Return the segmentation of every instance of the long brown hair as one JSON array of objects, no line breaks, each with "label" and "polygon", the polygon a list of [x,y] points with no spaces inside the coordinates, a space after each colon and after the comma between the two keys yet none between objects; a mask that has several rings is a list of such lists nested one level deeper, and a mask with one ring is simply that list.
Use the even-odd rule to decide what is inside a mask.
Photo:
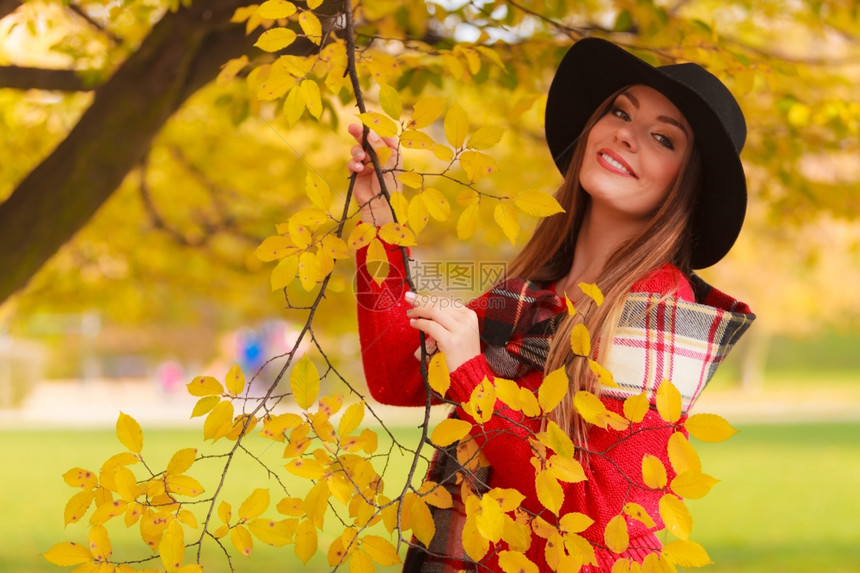
[{"label": "long brown hair", "polygon": [[[669,261],[686,274],[690,274],[691,242],[690,220],[701,177],[700,160],[695,141],[691,141],[677,178],[651,220],[639,233],[620,245],[607,261],[596,281],[604,296],[604,303],[599,307],[588,297],[581,295],[573,301],[578,312],[576,316],[565,315],[561,321],[551,344],[544,374],[565,366],[570,379],[570,386],[566,396],[550,416],[579,445],[585,445],[586,426],[573,407],[573,395],[581,389],[596,392],[597,382],[585,358],[574,356],[569,341],[574,324],[584,322],[593,340],[600,341],[598,360],[606,356],[626,297],[633,285]],[[624,91],[626,87],[613,94],[593,113],[574,147],[564,181],[554,196],[567,211],[540,220],[528,243],[509,265],[508,275],[522,277],[538,282],[560,280],[568,274],[572,265],[576,241],[591,199],[578,182],[589,132],[598,119],[607,113],[618,95]]]}]

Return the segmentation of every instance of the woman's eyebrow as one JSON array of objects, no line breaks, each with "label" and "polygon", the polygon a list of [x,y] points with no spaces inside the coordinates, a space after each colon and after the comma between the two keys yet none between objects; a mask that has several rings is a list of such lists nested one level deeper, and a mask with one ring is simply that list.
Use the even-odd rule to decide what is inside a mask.
[{"label": "woman's eyebrow", "polygon": [[[657,119],[663,122],[678,127],[689,139],[689,133],[682,123],[677,119],[670,116],[660,115]],[[630,101],[633,106],[637,109],[641,108],[639,101],[631,92],[620,92],[619,97],[623,96]]]}]

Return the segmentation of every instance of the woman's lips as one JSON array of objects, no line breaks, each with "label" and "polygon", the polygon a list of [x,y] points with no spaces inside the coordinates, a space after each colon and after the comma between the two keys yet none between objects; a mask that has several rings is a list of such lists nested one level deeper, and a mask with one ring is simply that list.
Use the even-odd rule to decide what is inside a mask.
[{"label": "woman's lips", "polygon": [[616,153],[609,149],[600,149],[597,155],[597,160],[600,165],[609,170],[624,176],[637,178],[636,174],[626,161]]}]

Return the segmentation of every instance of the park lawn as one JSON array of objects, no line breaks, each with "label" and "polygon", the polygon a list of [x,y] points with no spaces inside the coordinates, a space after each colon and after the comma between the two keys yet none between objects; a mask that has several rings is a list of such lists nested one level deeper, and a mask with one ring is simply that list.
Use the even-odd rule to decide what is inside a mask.
[{"label": "park lawn", "polygon": [[[827,571],[831,573],[856,572],[860,567],[860,497],[855,494],[856,476],[860,474],[860,445],[857,441],[860,423],[823,424],[747,425],[732,439],[722,444],[695,444],[701,455],[705,472],[722,480],[705,499],[687,501],[694,515],[693,539],[703,545],[716,563],[703,570],[715,573],[798,572]],[[63,507],[74,491],[62,481],[61,475],[74,465],[97,470],[108,456],[123,450],[112,430],[1,430],[0,435],[0,458],[3,470],[0,485],[0,570],[4,573],[33,573],[69,570],[50,565],[38,555],[58,541],[85,541],[82,523],[63,528]],[[250,561],[231,550],[237,572],[293,571],[328,571],[324,554],[337,523],[327,516],[327,532],[320,536],[321,552],[303,567],[290,546],[277,549],[256,544]],[[153,467],[163,467],[173,450],[199,445],[198,430],[145,430],[144,456]],[[240,493],[259,487],[273,487],[255,461],[245,458],[226,485],[226,496],[236,509],[243,499]],[[142,556],[136,529],[126,530],[120,523],[111,530],[116,555]],[[396,455],[387,474],[386,489],[389,493],[407,472],[406,458]],[[217,548],[209,546],[213,558],[204,562],[206,572],[229,571]],[[267,448],[260,440],[260,448],[254,454],[276,466],[282,446]],[[403,443],[414,444],[419,434],[413,429],[397,429],[397,436]],[[202,481],[207,474],[202,460],[188,473]]]}]

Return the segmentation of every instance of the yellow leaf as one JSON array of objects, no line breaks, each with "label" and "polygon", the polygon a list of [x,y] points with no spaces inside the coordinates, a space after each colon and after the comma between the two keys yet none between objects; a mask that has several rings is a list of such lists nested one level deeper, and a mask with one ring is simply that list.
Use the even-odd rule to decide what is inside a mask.
[{"label": "yellow leaf", "polygon": [[303,115],[305,108],[305,101],[299,86],[297,86],[290,90],[285,99],[284,108],[289,125],[294,125]]},{"label": "yellow leaf", "polygon": [[80,521],[92,503],[95,497],[95,491],[89,489],[77,493],[70,498],[65,507],[64,514],[64,524],[66,525]]},{"label": "yellow leaf", "polygon": [[412,246],[416,245],[415,237],[412,231],[399,223],[390,222],[385,224],[378,230],[378,237],[390,244],[401,246]]},{"label": "yellow leaf", "polygon": [[531,545],[532,540],[531,531],[527,523],[515,521],[510,517],[506,515],[504,517],[504,526],[502,536],[502,540],[508,544],[509,549],[516,551],[526,551]]},{"label": "yellow leaf", "polygon": [[587,479],[581,464],[576,460],[562,457],[558,455],[552,455],[549,460],[549,472],[557,479],[569,483],[575,483],[583,481]]},{"label": "yellow leaf", "polygon": [[289,526],[297,520],[286,520],[276,521],[269,519],[255,519],[248,522],[247,526],[250,532],[261,541],[271,546],[279,547],[291,543],[294,529]]},{"label": "yellow leaf", "polygon": [[705,496],[715,484],[720,481],[711,476],[697,471],[687,471],[677,475],[672,481],[671,486],[672,491],[683,498],[698,499]]},{"label": "yellow leaf", "polygon": [[262,514],[268,508],[270,501],[268,489],[262,488],[258,488],[242,503],[238,511],[239,521],[241,523],[255,518]]},{"label": "yellow leaf", "polygon": [[263,18],[271,20],[285,19],[290,17],[296,12],[296,8],[294,4],[286,0],[267,0],[261,4],[257,10],[257,15]]},{"label": "yellow leaf", "polygon": [[290,284],[295,279],[300,259],[296,256],[289,256],[282,259],[273,269],[270,276],[270,283],[272,291],[282,290]]},{"label": "yellow leaf", "polygon": [[623,407],[624,416],[630,421],[637,424],[643,420],[649,409],[649,401],[646,394],[642,392],[642,394],[631,396],[625,399]]},{"label": "yellow leaf", "polygon": [[673,423],[679,420],[682,412],[682,400],[681,395],[677,388],[668,380],[663,380],[657,391],[656,402],[658,412],[663,419],[669,423]]},{"label": "yellow leaf", "polygon": [[602,305],[604,298],[603,293],[597,285],[593,283],[589,283],[580,282],[578,285],[583,293],[587,296],[593,299],[595,303],[598,307]]},{"label": "yellow leaf", "polygon": [[642,468],[643,482],[649,487],[653,489],[661,489],[666,486],[668,480],[665,467],[660,459],[650,454],[644,454],[642,461]]},{"label": "yellow leaf", "polygon": [[253,540],[248,529],[240,525],[238,525],[231,529],[231,541],[238,552],[244,556],[249,557],[253,548]]},{"label": "yellow leaf", "polygon": [[325,467],[317,460],[313,458],[306,458],[297,458],[286,464],[285,468],[291,473],[300,477],[311,479],[320,479],[325,473]]},{"label": "yellow leaf", "polygon": [[365,112],[365,113],[356,114],[363,124],[378,134],[383,137],[394,137],[399,133],[398,124],[388,117],[380,113],[374,112]]},{"label": "yellow leaf", "polygon": [[536,417],[540,415],[541,410],[537,399],[532,391],[525,387],[521,387],[519,390],[519,395],[518,397],[521,410],[527,417]]},{"label": "yellow leaf", "polygon": [[234,365],[229,370],[225,378],[225,385],[228,391],[232,395],[237,396],[241,394],[245,387],[245,377],[240,368],[239,365]]},{"label": "yellow leaf", "polygon": [[685,540],[676,540],[663,545],[662,554],[667,560],[676,565],[684,567],[703,567],[713,562],[712,561],[703,547],[697,543]]},{"label": "yellow leaf", "polygon": [[580,533],[589,527],[594,521],[592,518],[582,513],[576,512],[571,512],[562,516],[559,522],[559,524],[562,530],[568,533]]},{"label": "yellow leaf", "polygon": [[301,561],[306,564],[309,559],[313,556],[317,549],[318,539],[316,529],[310,520],[302,520],[299,524],[295,536],[295,552]]},{"label": "yellow leaf", "polygon": [[551,570],[559,571],[562,559],[566,556],[563,538],[559,533],[553,532],[548,535],[545,550],[545,558]]},{"label": "yellow leaf", "polygon": [[211,439],[216,440],[228,433],[232,427],[232,423],[234,411],[233,404],[229,401],[221,401],[208,415],[204,423],[204,440]]},{"label": "yellow leaf", "polygon": [[580,356],[589,356],[591,352],[591,345],[590,334],[586,326],[581,323],[577,323],[572,329],[570,337],[570,342],[573,353]]},{"label": "yellow leaf", "polygon": [[308,0],[307,5],[310,10],[315,10],[315,9],[320,7],[322,4],[324,0]]},{"label": "yellow leaf", "polygon": [[431,387],[435,392],[444,397],[450,385],[450,376],[445,359],[444,354],[438,353],[432,357],[428,366],[428,381]]},{"label": "yellow leaf", "polygon": [[223,394],[224,390],[220,382],[213,377],[209,376],[197,376],[187,386],[188,392],[193,396],[211,396]]},{"label": "yellow leaf", "polygon": [[444,447],[460,440],[470,433],[472,425],[469,421],[448,418],[439,423],[433,431],[431,435],[431,441],[438,446]]},{"label": "yellow leaf", "polygon": [[571,317],[576,315],[576,310],[574,305],[572,301],[570,300],[565,291],[564,297],[568,313]]},{"label": "yellow leaf", "polygon": [[361,423],[363,419],[365,410],[365,405],[364,401],[362,401],[351,405],[351,406],[346,409],[339,423],[338,430],[338,435],[342,438],[353,432]]},{"label": "yellow leaf", "polygon": [[349,560],[349,573],[375,573],[376,569],[370,556],[368,553],[360,549],[357,549],[353,551]]},{"label": "yellow leaf", "polygon": [[[268,262],[288,256],[296,252],[297,248],[287,236],[275,235],[266,238],[256,249],[254,253],[261,261]],[[209,377],[201,377],[211,379],[201,385],[208,388],[207,384],[211,386],[211,381],[216,379]],[[206,394],[191,394],[201,396]],[[195,378],[194,382],[198,382],[198,378]],[[189,392],[191,392],[191,388],[189,383]]]},{"label": "yellow leaf", "polygon": [[96,487],[98,484],[98,478],[95,473],[85,469],[76,467],[67,471],[63,476],[64,481],[69,485],[73,487],[78,487],[87,489]]},{"label": "yellow leaf", "polygon": [[558,515],[564,499],[564,493],[562,487],[549,471],[545,470],[539,472],[536,478],[535,483],[537,495],[539,500],[543,506],[550,510],[553,514]]},{"label": "yellow leaf", "polygon": [[269,52],[276,52],[281,50],[292,44],[295,40],[297,36],[293,30],[282,27],[277,27],[268,30],[262,33],[254,45],[264,51]]},{"label": "yellow leaf", "polygon": [[[488,155],[482,152],[468,150],[461,153],[459,157],[460,164],[466,173],[467,177],[470,182],[474,182],[482,178],[490,175],[497,170],[497,165],[495,159]],[[511,208],[511,214],[515,219],[516,215]],[[515,202],[510,201],[512,208]]]},{"label": "yellow leaf", "polygon": [[596,361],[589,359],[588,361],[589,367],[598,380],[603,386],[612,387],[618,387],[618,384],[614,380],[612,373]]},{"label": "yellow leaf", "polygon": [[629,502],[624,505],[623,510],[625,514],[642,523],[649,529],[655,527],[655,523],[653,519],[640,504]]},{"label": "yellow leaf", "polygon": [[536,564],[529,560],[524,553],[514,551],[504,550],[499,553],[499,567],[506,573],[538,573],[539,570]]},{"label": "yellow leaf", "polygon": [[608,548],[615,553],[622,553],[627,550],[629,543],[629,535],[625,519],[623,515],[615,515],[607,524],[604,533],[604,539]]},{"label": "yellow leaf", "polygon": [[167,492],[195,497],[203,493],[205,488],[195,479],[186,475],[168,475],[166,476]]},{"label": "yellow leaf", "polygon": [[535,190],[526,190],[519,193],[514,199],[515,204],[523,211],[530,215],[540,217],[546,217],[550,215],[565,211],[554,197],[546,193]]},{"label": "yellow leaf", "polygon": [[217,86],[222,86],[226,85],[233,80],[240,71],[245,68],[249,61],[247,54],[240,57],[231,59],[221,66],[221,70],[216,79]]},{"label": "yellow leaf", "polygon": [[394,120],[399,120],[402,113],[402,105],[399,92],[393,87],[387,84],[380,85],[379,100],[381,106],[384,112]]},{"label": "yellow leaf", "polygon": [[484,495],[481,499],[481,511],[476,517],[475,523],[479,533],[486,539],[494,543],[499,543],[503,530],[504,523],[503,519],[504,515],[500,506],[497,501],[488,495]]},{"label": "yellow leaf", "polygon": [[289,413],[285,413],[271,417],[267,417],[264,421],[264,427],[260,434],[264,437],[280,441],[284,441],[284,433],[288,430],[298,427],[302,422],[302,418],[295,414]]},{"label": "yellow leaf", "polygon": [[392,566],[401,562],[395,547],[387,540],[382,537],[374,535],[367,535],[362,539],[361,544],[363,550],[377,563],[382,566]]},{"label": "yellow leaf", "polygon": [[587,422],[598,426],[604,428],[606,427],[606,416],[608,411],[605,406],[597,396],[592,393],[585,391],[578,391],[574,396],[574,406],[577,411]]},{"label": "yellow leaf", "polygon": [[[314,80],[308,79],[303,79],[299,85],[301,95],[310,114],[319,120],[323,110],[319,85]],[[304,14],[308,12],[303,12]]]},{"label": "yellow leaf", "polygon": [[159,543],[158,548],[162,563],[167,571],[171,571],[180,567],[184,560],[185,547],[184,542],[184,532],[180,523],[173,519],[166,527]]},{"label": "yellow leaf", "polygon": [[87,547],[71,542],[63,542],[55,545],[42,556],[54,565],[63,566],[69,566],[81,564],[91,560],[93,556]]},{"label": "yellow leaf", "polygon": [[692,436],[700,440],[708,442],[720,442],[728,439],[738,432],[725,419],[720,416],[713,414],[701,413],[703,414],[695,414],[689,417],[684,424],[686,428]]},{"label": "yellow leaf", "polygon": [[482,381],[472,392],[468,404],[464,404],[464,408],[474,419],[476,423],[481,424],[488,422],[492,416],[494,410],[496,399],[494,387],[485,376]]},{"label": "yellow leaf", "polygon": [[416,498],[412,504],[410,513],[413,535],[428,548],[432,539],[435,534],[435,523],[431,512],[428,506],[423,500]]},{"label": "yellow leaf", "polygon": [[[400,143],[406,148],[432,150],[435,142],[431,137],[423,132],[408,129],[401,132]],[[421,188],[413,185],[409,185],[415,188]]]},{"label": "yellow leaf", "polygon": [[440,508],[451,508],[453,505],[453,499],[450,493],[444,486],[432,481],[425,481],[418,490],[418,494],[430,505]]},{"label": "yellow leaf", "polygon": [[465,240],[470,238],[474,233],[477,228],[479,217],[479,204],[474,204],[465,208],[458,219],[457,226],[457,234],[459,240]]},{"label": "yellow leaf", "polygon": [[328,184],[318,173],[311,169],[309,169],[306,174],[305,187],[306,194],[314,205],[323,210],[328,210],[332,200],[330,188]]},{"label": "yellow leaf", "polygon": [[399,174],[396,178],[404,185],[416,189],[422,188],[423,184],[423,177],[419,174],[415,172],[411,171],[407,171]]},{"label": "yellow leaf", "polygon": [[88,533],[89,548],[94,559],[101,561],[105,561],[112,555],[112,546],[106,528],[101,525],[93,525]]},{"label": "yellow leaf", "polygon": [[132,417],[120,412],[116,425],[116,432],[119,439],[122,444],[131,451],[137,453],[141,451],[143,443],[143,434],[139,423]]},{"label": "yellow leaf", "polygon": [[320,387],[320,378],[316,366],[305,353],[294,366],[290,375],[290,384],[294,398],[299,407],[306,410],[312,406],[318,396]]},{"label": "yellow leaf", "polygon": [[538,400],[542,409],[546,413],[551,412],[561,401],[566,395],[569,389],[569,379],[564,366],[551,372],[545,377],[540,386],[538,392]]},{"label": "yellow leaf", "polygon": [[394,192],[390,194],[390,205],[398,222],[402,225],[408,224],[413,233],[418,231],[412,228],[408,221],[408,216],[409,202],[401,192]]},{"label": "yellow leaf", "polygon": [[377,233],[375,225],[361,221],[353,230],[346,241],[350,249],[357,250],[369,244],[373,238],[375,238]]},{"label": "yellow leaf", "polygon": [[668,441],[667,450],[670,462],[677,475],[688,471],[701,472],[702,468],[701,462],[698,455],[695,450],[684,435],[680,432],[675,432]]},{"label": "yellow leaf", "polygon": [[166,470],[166,474],[181,474],[188,470],[194,462],[196,458],[197,450],[194,448],[185,448],[175,452],[168,463]]},{"label": "yellow leaf", "polygon": [[674,494],[666,494],[659,500],[659,513],[667,529],[671,534],[680,539],[685,540],[689,538],[692,528],[692,517],[688,509],[682,500]]},{"label": "yellow leaf", "polygon": [[445,99],[441,97],[430,96],[421,99],[415,104],[411,121],[409,122],[408,127],[412,129],[420,129],[427,127],[435,122],[443,112],[445,103]]},{"label": "yellow leaf", "polygon": [[453,160],[455,155],[454,150],[449,147],[445,145],[439,144],[434,144],[431,148],[432,152],[437,159],[446,163],[451,163]]},{"label": "yellow leaf", "polygon": [[568,434],[561,429],[554,421],[549,421],[544,432],[539,433],[537,436],[540,442],[552,450],[560,456],[566,459],[572,459],[574,454],[574,446]]},{"label": "yellow leaf", "polygon": [[220,401],[220,396],[213,395],[203,397],[198,400],[194,407],[190,417],[192,418],[201,416],[211,411]]},{"label": "yellow leaf", "polygon": [[377,238],[373,238],[368,247],[366,261],[366,266],[372,279],[380,286],[384,280],[388,276],[390,266],[386,250],[381,241]]},{"label": "yellow leaf", "polygon": [[519,224],[513,202],[505,200],[498,203],[494,209],[494,219],[509,240],[514,244],[519,233]]},{"label": "yellow leaf", "polygon": [[467,113],[461,106],[455,103],[449,110],[446,115],[444,121],[444,128],[447,140],[455,149],[459,148],[464,144],[469,128],[469,122]]},{"label": "yellow leaf", "polygon": [[309,40],[315,44],[320,45],[322,37],[322,27],[320,22],[314,13],[308,10],[301,13],[298,18],[300,26]]},{"label": "yellow leaf", "polygon": [[450,204],[445,196],[437,189],[429,187],[417,196],[425,203],[427,210],[431,217],[439,221],[446,221],[449,217],[451,213],[451,209]]},{"label": "yellow leaf", "polygon": [[476,130],[470,137],[466,145],[467,148],[476,149],[487,149],[497,144],[500,140],[505,131],[501,128],[492,126],[484,126]]}]

